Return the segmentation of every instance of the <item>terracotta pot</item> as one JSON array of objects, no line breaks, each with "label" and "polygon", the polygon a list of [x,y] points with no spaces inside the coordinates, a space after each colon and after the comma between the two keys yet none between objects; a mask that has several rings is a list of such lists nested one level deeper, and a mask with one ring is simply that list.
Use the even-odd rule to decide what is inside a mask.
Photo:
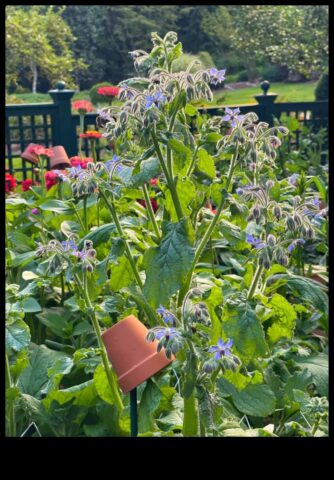
[{"label": "terracotta pot", "polygon": [[150,342],[146,340],[148,330],[135,316],[130,315],[107,330],[101,335],[110,360],[119,380],[119,385],[123,393],[127,393],[152,376],[166,366],[172,362],[175,358],[168,359],[163,348],[160,352],[157,352],[157,347],[158,341]]},{"label": "terracotta pot", "polygon": [[21,153],[21,158],[34,164],[38,164],[38,157],[36,154],[32,153],[32,149],[37,146],[38,146],[38,144],[30,143],[26,148],[22,154]]},{"label": "terracotta pot", "polygon": [[50,165],[51,169],[57,168],[58,169],[63,169],[71,166],[71,163],[63,146],[56,146],[52,147],[52,148],[54,155],[54,156],[50,157]]}]

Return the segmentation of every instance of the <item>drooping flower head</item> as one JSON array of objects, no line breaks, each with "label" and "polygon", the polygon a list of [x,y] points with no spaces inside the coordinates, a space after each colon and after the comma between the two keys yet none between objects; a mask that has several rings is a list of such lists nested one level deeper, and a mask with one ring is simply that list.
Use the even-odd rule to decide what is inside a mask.
[{"label": "drooping flower head", "polygon": [[242,120],[244,116],[243,115],[239,115],[240,111],[240,109],[239,108],[233,109],[228,108],[230,107],[226,107],[225,110],[225,115],[221,118],[225,121],[230,121],[232,126],[232,127],[236,127],[237,123],[238,120]]},{"label": "drooping flower head", "polygon": [[232,356],[231,348],[233,344],[233,341],[229,339],[226,343],[220,338],[218,341],[217,345],[211,346],[208,351],[211,353],[214,353],[215,360],[219,360],[224,356]]},{"label": "drooping flower head", "polygon": [[8,193],[9,193],[15,189],[17,185],[16,179],[11,175],[12,174],[7,173],[5,175],[5,192]]},{"label": "drooping flower head", "polygon": [[78,110],[78,113],[81,114],[85,114],[88,112],[92,112],[93,110],[93,106],[90,101],[84,100],[79,100],[75,102],[73,102],[72,107],[74,110]]},{"label": "drooping flower head", "polygon": [[157,108],[159,108],[161,104],[165,102],[167,100],[165,96],[161,93],[163,92],[158,91],[152,95],[147,95],[146,98],[146,103],[145,105],[146,109],[150,109],[154,104]]},{"label": "drooping flower head", "polygon": [[216,85],[223,82],[225,79],[225,74],[226,70],[217,70],[216,68],[212,68],[209,70],[210,78],[210,83],[214,85]]},{"label": "drooping flower head", "polygon": [[161,315],[162,318],[164,322],[168,325],[174,325],[176,320],[174,315],[160,304],[159,308],[156,310],[159,315]]},{"label": "drooping flower head", "polygon": [[259,249],[265,247],[265,243],[260,240],[261,239],[256,239],[256,238],[249,234],[247,234],[246,237],[246,241],[250,244],[257,249]]}]

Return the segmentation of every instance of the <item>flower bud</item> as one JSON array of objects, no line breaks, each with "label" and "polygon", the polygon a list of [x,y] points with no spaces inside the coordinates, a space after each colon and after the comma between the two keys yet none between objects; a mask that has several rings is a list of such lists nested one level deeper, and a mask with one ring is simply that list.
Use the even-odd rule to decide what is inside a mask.
[{"label": "flower bud", "polygon": [[272,180],[268,180],[266,183],[267,188],[269,189],[273,187],[274,185],[274,181]]},{"label": "flower bud", "polygon": [[273,150],[271,150],[270,155],[271,159],[274,160],[276,159],[276,152]]},{"label": "flower bud", "polygon": [[267,242],[270,247],[271,247],[275,246],[276,242],[276,239],[274,235],[270,234],[269,234],[267,238]]},{"label": "flower bud", "polygon": [[255,219],[260,218],[261,214],[260,208],[258,206],[254,206],[254,209],[253,207],[252,213]]},{"label": "flower bud", "polygon": [[296,195],[293,199],[293,203],[295,207],[299,205],[301,201],[301,197],[298,195]]},{"label": "flower bud", "polygon": [[298,213],[296,211],[293,216],[294,221],[297,226],[301,226],[303,223],[302,219]]},{"label": "flower bud", "polygon": [[314,231],[312,227],[309,227],[306,231],[306,237],[310,239],[312,239],[314,236]]},{"label": "flower bud", "polygon": [[293,217],[289,216],[288,218],[287,216],[286,223],[287,229],[294,232],[297,228],[297,226],[295,222]]},{"label": "flower bud", "polygon": [[194,85],[194,81],[192,76],[191,74],[187,74],[186,78],[188,83],[192,85]]},{"label": "flower bud", "polygon": [[277,220],[279,220],[280,219],[282,215],[281,208],[277,205],[276,205],[273,210],[273,212]]},{"label": "flower bud", "polygon": [[255,149],[251,149],[250,152],[250,159],[253,161],[251,162],[256,162],[257,157],[257,153]]},{"label": "flower bud", "polygon": [[249,169],[252,173],[253,172],[256,170],[256,163],[252,162],[249,164]]},{"label": "flower bud", "polygon": [[120,118],[120,123],[124,125],[124,123],[125,125],[128,119],[128,114],[124,111],[123,110],[120,114],[119,120]]},{"label": "flower bud", "polygon": [[285,254],[282,258],[281,257],[279,261],[278,259],[278,263],[283,266],[287,266],[288,264],[288,258]]},{"label": "flower bud", "polygon": [[193,86],[192,85],[188,85],[186,89],[186,93],[187,97],[189,100],[193,100],[195,97],[195,90]]},{"label": "flower bud", "polygon": [[85,270],[86,270],[91,273],[92,271],[93,273],[93,267],[90,263],[86,263],[84,266]]}]

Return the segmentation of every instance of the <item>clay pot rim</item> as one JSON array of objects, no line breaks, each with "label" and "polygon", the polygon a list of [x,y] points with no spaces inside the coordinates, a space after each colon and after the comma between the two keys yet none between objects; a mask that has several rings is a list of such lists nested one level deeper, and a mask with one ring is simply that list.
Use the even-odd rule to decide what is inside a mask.
[{"label": "clay pot rim", "polygon": [[[135,316],[131,314],[124,318],[119,321],[110,327],[109,327],[101,334],[103,335],[108,332],[110,332],[111,329],[115,329],[115,327],[119,326],[121,323],[125,321],[130,319],[131,318],[136,319],[134,320],[139,321]],[[145,328],[147,328],[144,324]]]}]

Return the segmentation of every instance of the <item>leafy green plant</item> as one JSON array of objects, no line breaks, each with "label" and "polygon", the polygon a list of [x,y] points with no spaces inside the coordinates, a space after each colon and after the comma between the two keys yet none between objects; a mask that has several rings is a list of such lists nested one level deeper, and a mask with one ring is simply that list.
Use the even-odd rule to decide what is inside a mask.
[{"label": "leafy green plant", "polygon": [[288,129],[280,125],[270,127],[252,114],[226,108],[224,116],[202,116],[190,102],[203,97],[212,101],[211,85],[223,83],[226,71],[214,68],[173,72],[173,62],[181,55],[182,47],[173,31],[162,37],[152,33],[152,51],[135,50],[131,53],[138,76],[120,83],[120,103],[101,110],[98,120],[115,151],[112,159],[88,162],[87,168],[73,167],[57,174],[57,184],[47,190],[36,185],[21,194],[9,193],[7,200],[7,394],[8,436],[19,435],[31,420],[37,423],[43,436],[129,436],[129,399],[120,393],[101,338],[101,331],[133,313],[148,327],[147,342],[158,340],[157,348],[176,360],[138,388],[139,436],[327,436],[327,288],[304,276],[299,254],[314,239],[327,243],[319,224],[327,225],[327,213],[317,200],[314,179],[275,178],[277,155]]}]

